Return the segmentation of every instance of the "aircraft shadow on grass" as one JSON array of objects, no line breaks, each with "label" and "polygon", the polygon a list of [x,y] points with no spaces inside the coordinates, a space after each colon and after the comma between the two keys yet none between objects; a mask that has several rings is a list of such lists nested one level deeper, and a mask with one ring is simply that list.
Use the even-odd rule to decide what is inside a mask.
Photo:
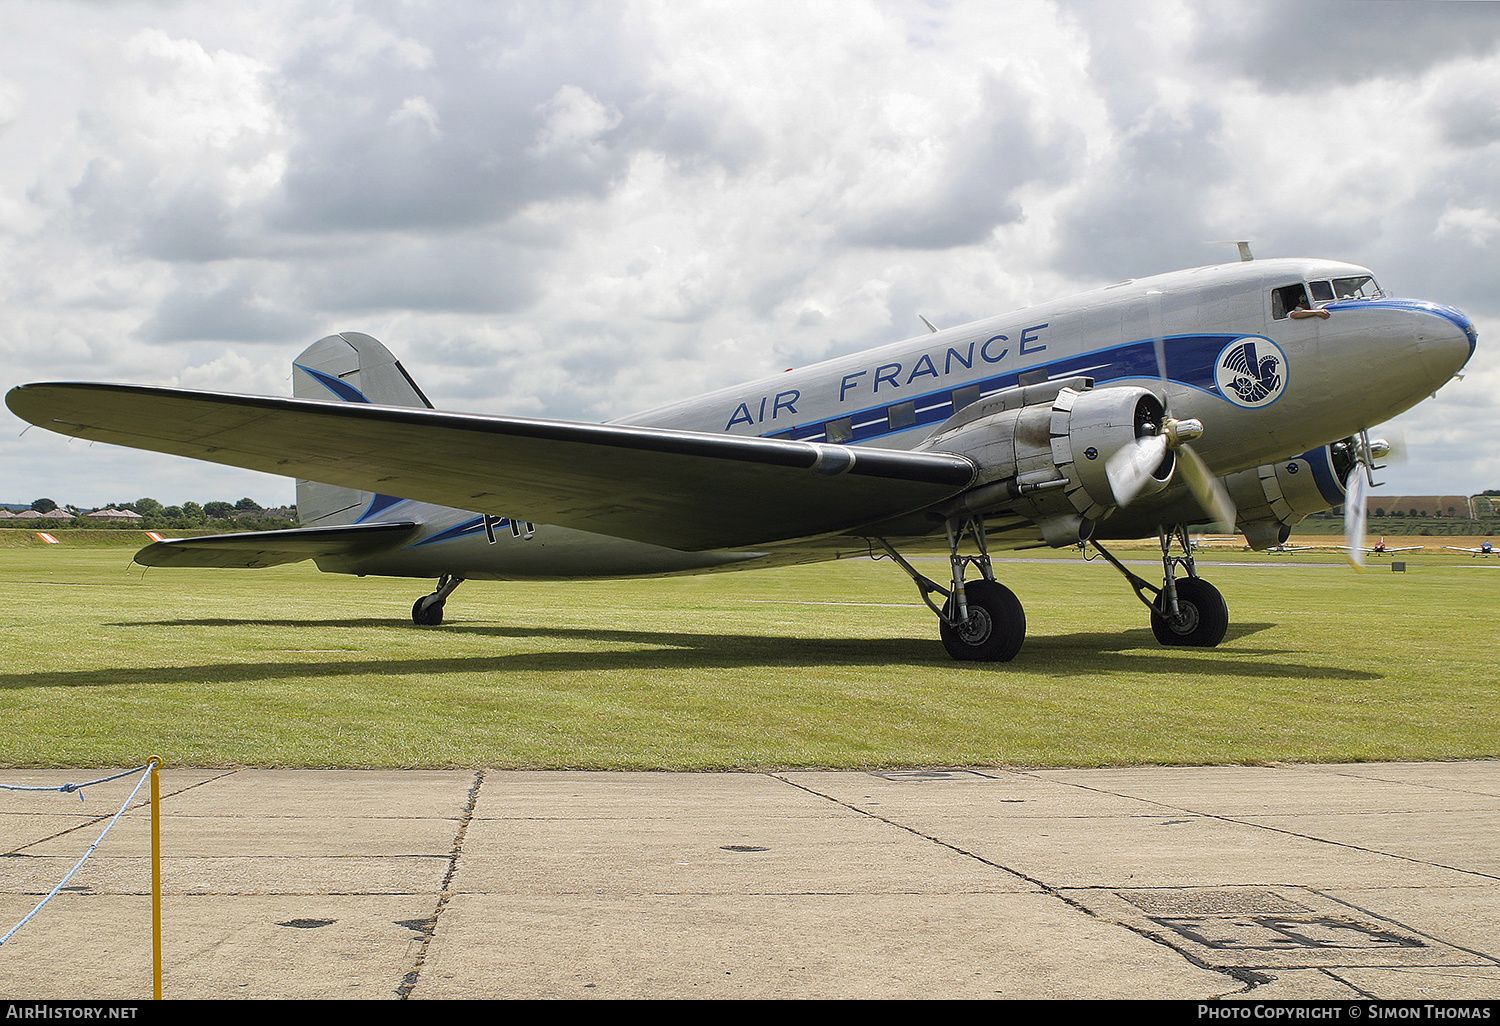
[{"label": "aircraft shadow on grass", "polygon": [[[235,662],[149,667],[122,667],[56,672],[0,673],[0,688],[102,686],[209,681],[227,683],[284,678],[328,678],[380,674],[393,675],[685,670],[761,666],[830,667],[923,665],[953,667],[929,641],[918,639],[808,638],[745,634],[713,635],[691,633],[455,623],[445,627],[443,633],[514,639],[561,639],[590,644],[648,646],[619,651],[599,650],[520,652],[445,658],[371,659],[358,652],[332,652],[328,660]],[[1206,678],[1231,677],[1294,679],[1379,680],[1380,674],[1343,667],[1315,666],[1273,658],[1288,653],[1275,649],[1252,649],[1239,658],[1188,661],[1160,653],[1149,628],[1122,632],[1091,632],[1036,638],[1013,669],[1034,675],[1069,676],[1081,673],[1175,674],[1189,671]],[[231,627],[391,627],[390,620],[371,618],[336,620],[258,620],[214,618],[107,624],[114,628]],[[1237,638],[1269,628],[1274,624],[1239,624]],[[1006,672],[979,664],[971,672]]]}]

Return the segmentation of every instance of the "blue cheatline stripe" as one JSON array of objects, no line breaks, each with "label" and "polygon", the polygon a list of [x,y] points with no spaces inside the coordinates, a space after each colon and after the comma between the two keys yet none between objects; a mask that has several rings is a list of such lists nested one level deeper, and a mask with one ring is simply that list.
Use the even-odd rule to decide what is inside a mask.
[{"label": "blue cheatline stripe", "polygon": [[393,506],[405,500],[401,497],[380,494],[376,494],[373,498],[369,507],[356,521],[356,523],[364,523]]},{"label": "blue cheatline stripe", "polygon": [[[966,381],[956,386],[915,395],[893,392],[890,404],[863,408],[838,417],[768,433],[763,437],[803,441],[825,441],[827,423],[847,419],[851,422],[851,443],[866,442],[946,421],[954,412],[954,393],[979,387],[981,398],[1018,384],[1020,375],[1033,368],[1022,368],[988,378]],[[1159,379],[1154,339],[1145,339],[1078,355],[1044,365],[1051,380],[1087,374],[1099,383],[1123,379]],[[1215,363],[1225,344],[1247,336],[1243,333],[1211,333],[1207,334],[1167,336],[1164,340],[1169,380],[1219,396],[1215,380]],[[893,429],[889,425],[890,407],[913,402],[916,407],[916,424]]]},{"label": "blue cheatline stripe", "polygon": [[371,402],[361,391],[336,377],[307,367],[299,364],[293,364],[296,368],[304,371],[342,400],[352,402],[367,403]]},{"label": "blue cheatline stripe", "polygon": [[[484,516],[478,516],[405,547],[410,549],[453,540],[482,532],[484,528]],[[510,518],[501,517],[492,522],[492,529],[508,528],[512,522]]]},{"label": "blue cheatline stripe", "polygon": [[406,548],[415,548],[451,540],[479,532],[483,529],[484,519],[481,515],[465,521],[453,527],[440,532],[420,541],[414,543]]}]

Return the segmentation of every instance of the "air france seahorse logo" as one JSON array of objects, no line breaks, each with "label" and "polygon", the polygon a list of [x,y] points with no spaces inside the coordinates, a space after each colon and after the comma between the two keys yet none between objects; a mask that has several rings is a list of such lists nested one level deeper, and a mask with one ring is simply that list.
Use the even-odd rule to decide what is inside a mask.
[{"label": "air france seahorse logo", "polygon": [[1252,409],[1266,406],[1275,401],[1285,389],[1287,381],[1287,360],[1283,351],[1273,342],[1263,337],[1251,336],[1238,339],[1222,350],[1217,359],[1215,371],[1215,381],[1222,395],[1236,405]]}]

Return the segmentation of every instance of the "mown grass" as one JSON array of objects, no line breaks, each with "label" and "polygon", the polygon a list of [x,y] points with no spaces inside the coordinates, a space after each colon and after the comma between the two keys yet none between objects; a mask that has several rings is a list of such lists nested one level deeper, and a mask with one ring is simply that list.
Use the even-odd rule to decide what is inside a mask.
[{"label": "mown grass", "polygon": [[130,549],[57,547],[0,550],[0,700],[7,715],[0,737],[0,765],[9,767],[135,765],[154,753],[171,765],[697,769],[788,767],[1189,764],[1478,758],[1500,755],[1500,692],[1492,668],[1492,610],[1500,590],[1500,571],[1456,555],[1409,558],[1405,575],[1378,564],[1368,573],[1206,553],[1199,558],[1234,563],[1201,570],[1225,592],[1233,621],[1227,643],[1213,651],[1162,649],[1152,639],[1144,610],[1111,567],[1074,558],[999,564],[999,573],[1026,604],[1030,635],[1018,659],[1007,665],[954,664],[936,641],[935,622],[899,569],[867,561],[695,578],[568,584],[470,582],[452,596],[442,628],[411,626],[408,608],[431,582],[322,576],[309,564],[258,571],[152,570],[129,566]]}]

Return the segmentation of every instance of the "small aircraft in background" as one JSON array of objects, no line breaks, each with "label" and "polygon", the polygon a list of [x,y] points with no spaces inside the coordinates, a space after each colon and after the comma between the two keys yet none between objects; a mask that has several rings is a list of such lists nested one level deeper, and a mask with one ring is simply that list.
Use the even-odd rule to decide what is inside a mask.
[{"label": "small aircraft in background", "polygon": [[[1292,546],[1283,543],[1268,547],[1264,550],[1268,553],[1287,554],[1312,550],[1314,546]],[[1252,551],[1251,546],[1246,546],[1245,551]]]},{"label": "small aircraft in background", "polygon": [[[1391,547],[1387,545],[1385,538],[1381,537],[1375,545],[1370,547],[1360,547],[1360,551],[1369,554],[1380,555],[1393,554],[1402,552],[1419,550],[1425,547],[1421,545],[1398,547]],[[1335,546],[1338,548],[1348,550],[1350,546]]]},{"label": "small aircraft in background", "polygon": [[[453,590],[466,579],[576,579],[718,572],[872,555],[888,557],[913,579],[954,659],[1008,661],[1021,649],[1027,624],[1020,601],[993,573],[990,550],[1089,544],[1118,569],[1145,606],[1160,644],[1216,647],[1230,620],[1222,593],[1198,575],[1189,528],[1233,523],[1255,550],[1283,544],[1303,517],[1345,503],[1351,541],[1363,538],[1363,521],[1349,522],[1385,446],[1367,432],[1443,387],[1473,355],[1478,339],[1470,318],[1446,305],[1386,296],[1366,267],[1318,259],[1250,260],[1245,246],[1242,261],[1133,280],[697,396],[603,425],[436,411],[398,360],[374,339],[353,331],[320,339],[294,360],[292,399],[118,384],[41,382],[11,389],[6,404],[22,419],[61,433],[298,478],[298,529],[155,542],[136,555],[146,565],[253,567],[310,559],[327,572],[438,578],[436,590],[414,602],[412,621],[435,626]],[[1161,541],[1161,586],[1138,577],[1108,551],[1107,542],[1154,535]],[[899,549],[946,540],[950,570],[941,584],[920,573]],[[1292,316],[1309,304],[1327,316]]]},{"label": "small aircraft in background", "polygon": [[1455,551],[1466,552],[1476,557],[1481,556],[1487,557],[1494,554],[1493,543],[1487,540],[1477,547],[1464,547],[1444,546],[1445,549]]}]

